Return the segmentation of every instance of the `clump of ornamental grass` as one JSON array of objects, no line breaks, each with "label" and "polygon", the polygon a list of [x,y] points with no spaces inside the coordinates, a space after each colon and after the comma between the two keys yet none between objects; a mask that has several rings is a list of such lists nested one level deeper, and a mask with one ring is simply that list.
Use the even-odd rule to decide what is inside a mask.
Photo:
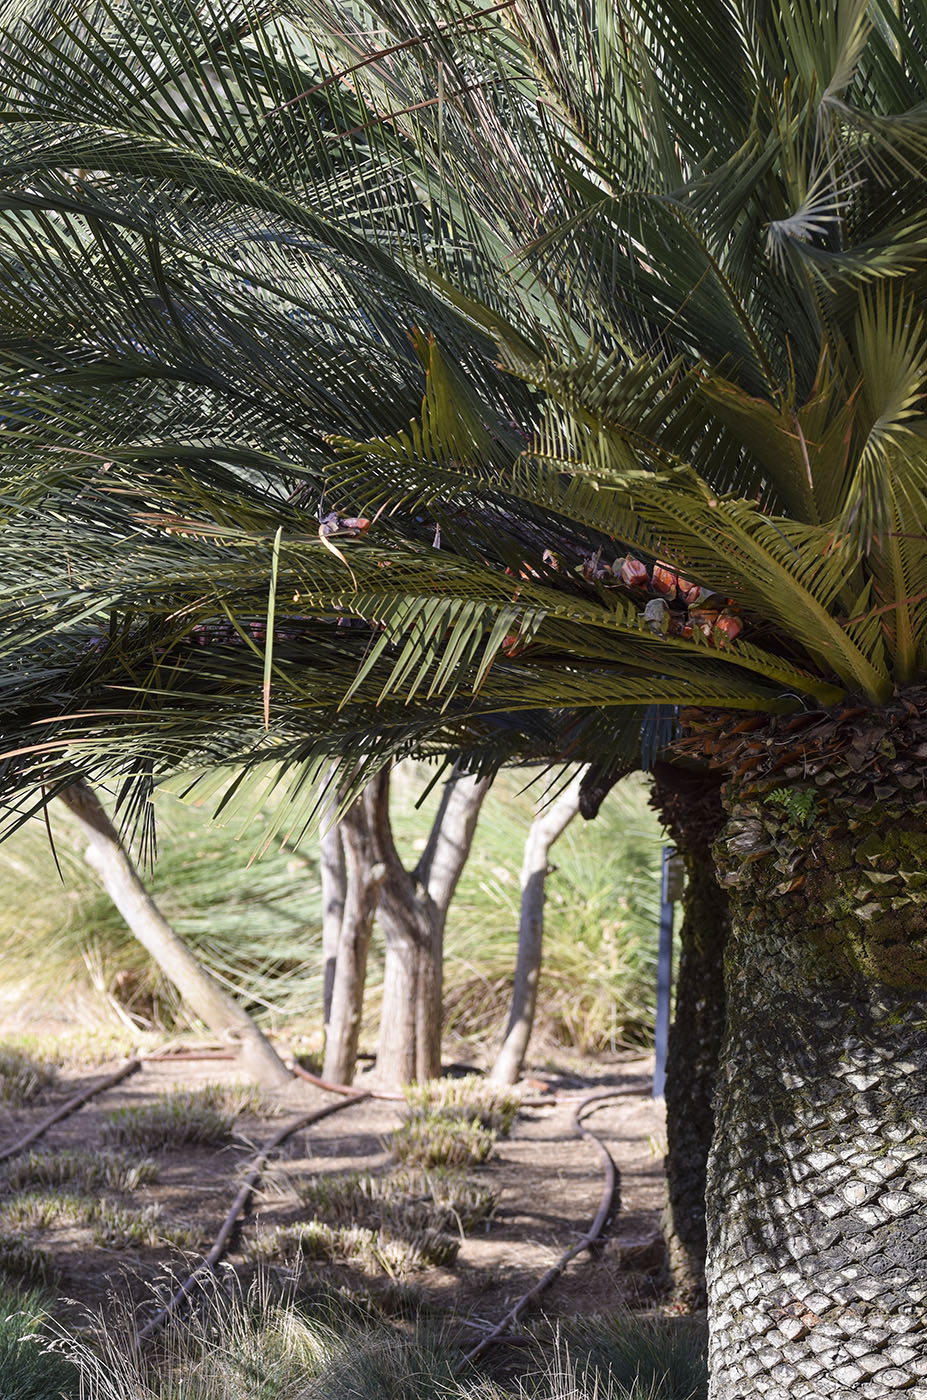
[{"label": "clump of ornamental grass", "polygon": [[706,1400],[708,1383],[705,1338],[701,1328],[689,1319],[657,1317],[639,1318],[628,1312],[612,1316],[596,1316],[558,1324],[545,1348],[538,1351],[538,1359],[544,1358],[542,1386],[533,1392],[538,1400],[620,1400]]},{"label": "clump of ornamental grass", "polygon": [[395,1279],[420,1270],[430,1265],[445,1265],[453,1262],[459,1252],[460,1240],[440,1231],[424,1229],[406,1239],[385,1229],[377,1230],[357,1225],[331,1226],[317,1219],[305,1223],[275,1227],[259,1233],[246,1245],[245,1254],[252,1262],[275,1263],[299,1270],[306,1261],[352,1264],[370,1273],[383,1273]]},{"label": "clump of ornamental grass", "polygon": [[0,1394],[7,1400],[76,1400],[79,1393],[79,1374],[71,1363],[51,1349],[53,1337],[47,1325],[46,1310],[40,1293],[0,1286]]},{"label": "clump of ornamental grass", "polygon": [[478,1121],[487,1129],[498,1135],[507,1136],[515,1124],[521,1105],[521,1094],[517,1089],[496,1083],[478,1074],[470,1074],[454,1078],[440,1078],[404,1086],[403,1093],[412,1116],[437,1115],[450,1121]]},{"label": "clump of ornamental grass", "polygon": [[9,1107],[16,1108],[23,1107],[33,1102],[56,1079],[56,1070],[52,1064],[39,1060],[20,1048],[10,1045],[1,1045],[0,1050],[0,1101]]},{"label": "clump of ornamental grass", "polygon": [[275,1111],[258,1086],[237,1084],[208,1084],[197,1090],[172,1090],[149,1103],[121,1108],[110,1113],[104,1127],[104,1139],[108,1145],[143,1152],[171,1151],[191,1146],[223,1146],[231,1140],[236,1121],[243,1113],[268,1114]]},{"label": "clump of ornamental grass", "polygon": [[485,1162],[491,1154],[497,1135],[477,1118],[468,1119],[456,1117],[449,1118],[439,1111],[432,1110],[410,1116],[383,1142],[395,1159],[408,1167],[430,1169],[435,1167],[464,1168]]},{"label": "clump of ornamental grass", "polygon": [[49,1190],[67,1187],[80,1192],[90,1192],[101,1188],[121,1192],[129,1192],[158,1180],[158,1165],[149,1158],[136,1159],[124,1153],[107,1149],[71,1149],[62,1151],[33,1151],[13,1160],[0,1170],[0,1184],[13,1191],[35,1188]]},{"label": "clump of ornamental grass", "polygon": [[415,1234],[425,1230],[467,1232],[489,1218],[496,1205],[497,1193],[459,1171],[436,1168],[430,1171],[398,1170],[377,1174],[364,1171],[354,1171],[336,1175],[321,1174],[302,1178],[292,1183],[293,1192],[307,1211],[331,1224],[353,1223],[395,1231],[402,1228]]},{"label": "clump of ornamental grass", "polygon": [[125,1208],[104,1197],[85,1196],[69,1193],[46,1194],[34,1192],[19,1195],[5,1202],[0,1209],[0,1229],[30,1248],[26,1234],[65,1225],[90,1227],[95,1245],[114,1250],[167,1247],[181,1249],[192,1248],[199,1240],[199,1234],[189,1228],[167,1224],[161,1218],[161,1207],[155,1204],[139,1208]]},{"label": "clump of ornamental grass", "polygon": [[157,1349],[141,1350],[133,1343],[131,1319],[125,1329],[106,1328],[92,1341],[73,1336],[67,1349],[81,1375],[81,1400],[344,1400],[384,1400],[434,1400],[438,1396],[464,1400],[465,1391],[452,1382],[453,1353],[441,1337],[416,1328],[399,1328],[372,1317],[354,1302],[329,1296],[323,1309],[311,1309],[301,1301],[276,1296],[272,1281],[262,1275],[247,1295],[217,1279],[204,1285],[203,1307],[175,1318],[159,1336]]}]

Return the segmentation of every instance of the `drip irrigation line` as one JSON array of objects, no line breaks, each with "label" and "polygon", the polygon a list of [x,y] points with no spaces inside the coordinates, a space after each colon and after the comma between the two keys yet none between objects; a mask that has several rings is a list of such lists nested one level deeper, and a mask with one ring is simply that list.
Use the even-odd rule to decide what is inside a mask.
[{"label": "drip irrigation line", "polygon": [[[337,1084],[322,1079],[294,1062],[290,1067],[294,1074],[312,1084],[319,1089],[345,1096],[357,1097],[359,1090],[349,1085]],[[400,1092],[380,1090],[366,1090],[364,1096],[375,1099],[402,1102],[406,1096]]]},{"label": "drip irrigation line", "polygon": [[613,1159],[601,1139],[581,1123],[581,1115],[586,1111],[592,1112],[603,1106],[606,1101],[621,1096],[622,1091],[594,1094],[579,1102],[571,1117],[571,1126],[576,1134],[593,1145],[602,1159],[604,1182],[598,1210],[587,1232],[558,1259],[543,1275],[534,1286],[521,1296],[498,1324],[473,1348],[463,1358],[463,1365],[469,1365],[500,1339],[518,1320],[525,1308],[561,1274],[572,1259],[589,1247],[597,1240],[611,1211],[618,1184],[618,1175]]},{"label": "drip irrigation line", "polygon": [[82,1091],[66,1102],[14,1144],[0,1152],[0,1162],[6,1161],[22,1152],[55,1124],[78,1110],[94,1097],[142,1068],[141,1061],[138,1057],[133,1056],[114,1072],[95,1085]]},{"label": "drip irrigation line", "polygon": [[157,1332],[191,1293],[204,1274],[213,1273],[224,1253],[240,1216],[246,1207],[256,1183],[265,1168],[269,1155],[294,1133],[371,1096],[361,1091],[354,1091],[351,1100],[335,1103],[301,1116],[282,1128],[267,1141],[256,1155],[226,1216],[211,1249],[201,1262],[184,1280],[164,1306],[137,1332],[136,1343],[141,1345]]},{"label": "drip irrigation line", "polygon": [[[519,1099],[518,1108],[525,1108],[575,1104],[585,1107],[600,1098],[615,1098],[623,1095],[639,1097],[639,1091],[632,1089],[603,1091],[592,1095],[563,1095],[551,1094]],[[294,1062],[289,1066],[294,1074],[322,1090],[346,1096],[356,1096],[359,1091],[355,1086],[334,1083],[320,1078]],[[365,1091],[369,1098],[400,1103],[406,1099],[402,1092],[369,1089]],[[494,1082],[486,1078],[487,1085]]]}]

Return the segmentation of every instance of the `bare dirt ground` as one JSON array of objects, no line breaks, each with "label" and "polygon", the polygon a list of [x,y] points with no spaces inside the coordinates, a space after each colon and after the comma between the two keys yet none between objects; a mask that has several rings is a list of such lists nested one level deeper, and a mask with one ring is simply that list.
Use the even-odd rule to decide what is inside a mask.
[{"label": "bare dirt ground", "polygon": [[[595,1147],[575,1137],[570,1125],[571,1103],[523,1109],[510,1139],[500,1139],[490,1161],[473,1171],[500,1195],[493,1218],[464,1241],[453,1265],[422,1270],[410,1280],[426,1303],[482,1326],[497,1320],[589,1227],[601,1200],[603,1175]],[[166,1273],[182,1273],[208,1250],[232,1202],[245,1164],[284,1121],[335,1100],[305,1083],[297,1082],[279,1100],[277,1117],[241,1117],[233,1144],[225,1149],[158,1152],[159,1180],[115,1201],[135,1207],[158,1205],[163,1223],[191,1230],[189,1248],[112,1250],[95,1246],[87,1226],[51,1226],[34,1239],[54,1257],[65,1314],[76,1323],[81,1313],[145,1304]],[[584,1078],[545,1074],[552,1091],[569,1095],[614,1088],[622,1095],[594,1113],[587,1123],[606,1145],[618,1168],[619,1188],[602,1243],[573,1260],[540,1302],[546,1314],[564,1316],[653,1306],[664,1284],[658,1236],[662,1199],[663,1109],[650,1096],[651,1059],[630,1053],[601,1062]],[[402,1104],[370,1099],[295,1134],[277,1155],[280,1169],[295,1176],[384,1166],[389,1158],[382,1139],[402,1120]],[[98,1146],[107,1115],[115,1108],[146,1102],[169,1089],[196,1087],[235,1077],[228,1062],[153,1062],[53,1128],[35,1146],[43,1150]],[[0,1149],[17,1140],[58,1104],[107,1072],[107,1065],[92,1071],[62,1071],[57,1084],[26,1110],[6,1111],[0,1121]],[[242,1245],[254,1232],[294,1220],[293,1205],[270,1186],[257,1192],[227,1261],[249,1276]],[[359,1268],[312,1264],[315,1282],[341,1290],[371,1290],[372,1282]]]}]

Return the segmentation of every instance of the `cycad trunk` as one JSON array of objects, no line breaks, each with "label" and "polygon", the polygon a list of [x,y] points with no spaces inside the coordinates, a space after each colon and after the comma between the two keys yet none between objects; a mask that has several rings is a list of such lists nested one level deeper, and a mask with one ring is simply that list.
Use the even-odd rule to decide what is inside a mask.
[{"label": "cycad trunk", "polygon": [[909,763],[881,732],[849,753],[850,763],[793,767],[793,786],[738,801],[716,852],[731,897],[734,924],[728,959],[728,1027],[716,1105],[718,1122],[709,1170],[709,1270],[712,1400],[740,1400],[753,1395],[783,1400],[874,1400],[889,1396],[927,1397],[927,828],[923,804],[924,732],[909,748]]},{"label": "cycad trunk", "polygon": [[714,1128],[714,1096],[725,1017],[724,953],[730,930],[730,905],[727,891],[718,883],[711,848],[726,820],[716,776],[674,764],[656,764],[653,804],[667,827],[686,866],[674,1015],[669,1037],[666,1083],[667,1151],[665,1162],[667,1198],[664,1224],[675,1297],[689,1308],[705,1307],[706,1216],[705,1197],[707,1164]]}]

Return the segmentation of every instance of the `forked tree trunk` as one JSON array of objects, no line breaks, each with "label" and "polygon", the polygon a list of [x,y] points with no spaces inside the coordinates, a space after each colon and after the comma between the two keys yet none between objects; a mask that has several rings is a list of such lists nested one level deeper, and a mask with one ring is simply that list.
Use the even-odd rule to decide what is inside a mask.
[{"label": "forked tree trunk", "polygon": [[238,1046],[242,1065],[250,1076],[266,1087],[282,1087],[292,1083],[292,1077],[252,1018],[227,993],[199,962],[166,920],[147,891],[102,804],[85,780],[79,780],[59,794],[88,842],[84,857],[94,870],[134,937],[139,941],[176,989],[189,1009],[212,1030]]},{"label": "forked tree trunk", "polygon": [[504,1039],[489,1077],[499,1083],[514,1085],[520,1076],[534,1021],[542,959],[545,889],[550,849],[579,811],[581,786],[586,769],[581,769],[555,800],[537,812],[526,841],[520,880],[521,894],[518,945],[510,1013]]},{"label": "forked tree trunk", "polygon": [[470,850],[480,808],[491,783],[465,774],[449,779],[423,855],[412,873],[403,866],[393,842],[389,816],[389,775],[387,771],[373,780],[364,794],[375,859],[384,869],[377,914],[385,936],[385,961],[381,1024],[376,1065],[379,1078],[394,1085],[439,1076],[441,1071],[441,1011],[443,936],[449,905]]},{"label": "forked tree trunk", "polygon": [[[384,867],[374,860],[373,846],[362,795],[351,807],[336,828],[341,858],[344,896],[341,908],[333,957],[332,994],[327,1016],[323,1077],[331,1083],[346,1084],[352,1081],[355,1069],[362,1012],[368,952]],[[326,905],[325,911],[334,923],[334,912]]]},{"label": "forked tree trunk", "polygon": [[789,1400],[866,1400],[927,1396],[927,830],[924,784],[927,725],[921,719],[906,750],[897,735],[876,726],[873,743],[858,725],[849,763],[795,763],[790,787],[777,776],[731,805],[731,820],[715,850],[732,901],[733,931],[728,958],[728,1027],[719,1078],[716,1135],[708,1173],[711,1400],[740,1400],[753,1395]]},{"label": "forked tree trunk", "polygon": [[653,803],[684,862],[686,872],[673,1022],[669,1034],[665,1095],[667,1131],[665,1166],[667,1198],[664,1225],[675,1298],[689,1308],[703,1308],[706,1303],[706,1173],[714,1126],[714,1093],[725,1020],[724,953],[730,930],[730,907],[727,891],[718,882],[711,849],[726,820],[720,796],[720,780],[709,772],[661,762],[655,765]]}]

